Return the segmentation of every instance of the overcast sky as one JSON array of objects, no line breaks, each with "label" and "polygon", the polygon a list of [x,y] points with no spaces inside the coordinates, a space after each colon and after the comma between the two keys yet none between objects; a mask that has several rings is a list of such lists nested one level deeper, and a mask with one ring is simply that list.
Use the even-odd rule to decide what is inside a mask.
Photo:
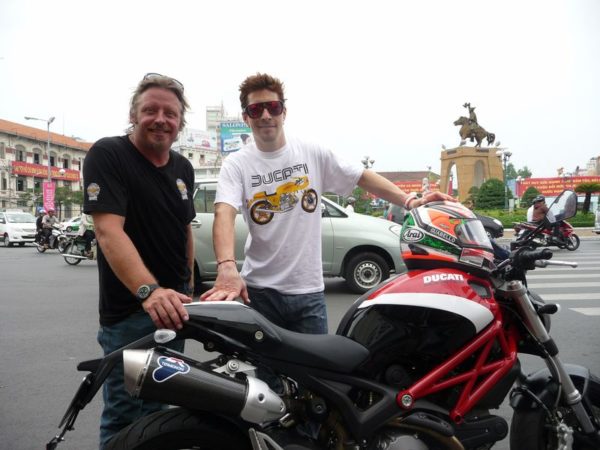
[{"label": "overcast sky", "polygon": [[122,134],[127,125],[128,102],[133,88],[146,72],[159,72],[181,80],[193,110],[187,118],[191,128],[205,129],[205,106],[222,104],[230,115],[239,112],[238,85],[247,76],[262,70],[278,77],[285,83],[288,111],[285,133],[321,143],[357,162],[368,154],[375,162],[375,171],[432,170],[439,173],[441,145],[452,148],[461,140],[453,121],[468,112],[462,106],[466,101],[475,106],[479,122],[513,153],[511,161],[517,169],[528,166],[536,177],[555,176],[559,166],[572,171],[600,153],[600,0],[354,1],[348,0],[254,1],[106,0],[95,2],[76,0],[1,0],[0,5],[0,118],[45,129],[45,123],[24,121],[24,116],[57,117],[50,130],[92,142],[104,136]]}]

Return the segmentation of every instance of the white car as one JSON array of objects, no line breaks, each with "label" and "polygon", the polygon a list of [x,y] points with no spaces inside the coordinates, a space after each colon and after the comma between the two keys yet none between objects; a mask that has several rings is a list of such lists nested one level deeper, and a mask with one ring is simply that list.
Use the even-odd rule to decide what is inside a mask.
[{"label": "white car", "polygon": [[2,239],[4,246],[11,247],[16,243],[23,247],[26,243],[33,243],[36,235],[36,218],[31,213],[18,209],[2,209],[0,212],[0,239]]},{"label": "white car", "polygon": [[595,222],[593,231],[597,234],[600,234],[600,205],[598,205],[595,215]]},{"label": "white car", "polygon": [[81,216],[79,216],[69,219],[65,219],[62,223],[64,229],[66,233],[76,233],[79,229],[81,221]]},{"label": "white car", "polygon": [[[401,258],[399,239],[401,227],[393,222],[361,214],[347,214],[344,208],[326,198],[321,198],[322,224],[322,260],[323,275],[327,277],[343,277],[351,290],[357,293],[364,293],[389,277],[391,273],[398,273],[406,269]],[[194,236],[196,261],[195,280],[206,281],[215,279],[217,274],[216,259],[213,248],[212,231],[214,216],[214,203],[217,180],[196,180],[194,203],[196,211],[196,218],[192,224]],[[244,250],[248,229],[242,214],[238,213],[235,224],[235,247],[238,270],[240,270],[244,259]]]}]

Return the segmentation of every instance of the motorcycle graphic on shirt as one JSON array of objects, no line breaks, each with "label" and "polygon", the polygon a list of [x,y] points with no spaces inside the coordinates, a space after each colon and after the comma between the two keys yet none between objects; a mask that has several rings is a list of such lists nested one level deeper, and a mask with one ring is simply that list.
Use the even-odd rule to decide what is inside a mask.
[{"label": "motorcycle graphic on shirt", "polygon": [[314,189],[306,189],[309,184],[308,176],[302,176],[300,177],[295,177],[290,181],[284,183],[277,187],[275,193],[269,194],[265,191],[257,193],[252,199],[247,201],[247,205],[250,212],[250,216],[255,223],[262,225],[269,223],[273,218],[275,213],[283,213],[292,210],[299,201],[303,210],[310,213],[314,212],[317,206],[318,195]]}]

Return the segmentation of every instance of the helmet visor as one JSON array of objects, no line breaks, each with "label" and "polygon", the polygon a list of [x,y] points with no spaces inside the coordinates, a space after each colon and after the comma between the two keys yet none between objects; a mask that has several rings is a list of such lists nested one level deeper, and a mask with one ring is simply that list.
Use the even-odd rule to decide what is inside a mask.
[{"label": "helmet visor", "polygon": [[463,219],[455,228],[455,234],[461,244],[466,247],[482,247],[492,250],[492,246],[488,236],[481,222],[477,219]]}]

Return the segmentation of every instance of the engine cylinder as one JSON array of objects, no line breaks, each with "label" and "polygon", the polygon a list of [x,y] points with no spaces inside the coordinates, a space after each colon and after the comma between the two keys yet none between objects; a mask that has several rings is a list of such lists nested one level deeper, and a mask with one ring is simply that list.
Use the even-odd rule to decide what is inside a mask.
[{"label": "engine cylinder", "polygon": [[179,353],[161,347],[147,350],[124,350],[123,355],[126,389],[134,397],[162,402],[166,404],[182,406],[187,408],[240,416],[248,422],[259,423],[280,419],[285,413],[287,408],[281,398],[263,381],[248,375],[244,381],[215,373],[203,367],[201,363]]}]

